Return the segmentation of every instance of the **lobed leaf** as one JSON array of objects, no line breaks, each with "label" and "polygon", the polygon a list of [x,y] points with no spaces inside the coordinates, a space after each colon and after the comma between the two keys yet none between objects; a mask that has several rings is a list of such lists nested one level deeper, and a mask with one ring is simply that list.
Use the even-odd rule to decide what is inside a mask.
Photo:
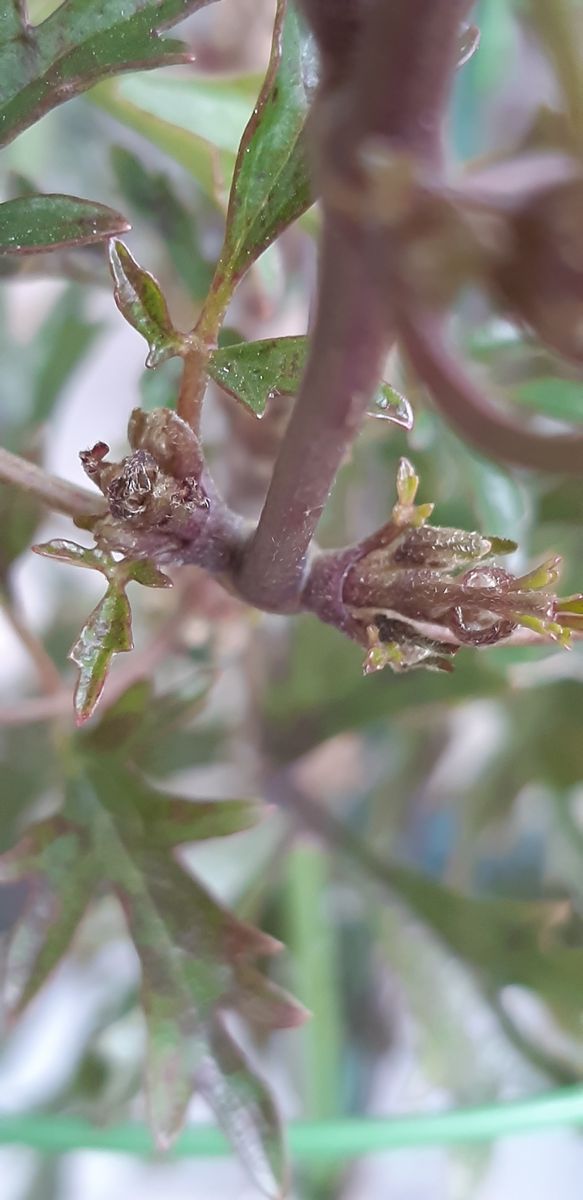
[{"label": "lobed leaf", "polygon": [[228,209],[225,242],[217,272],[217,281],[227,280],[233,288],[248,268],[287,227],[307,210],[313,201],[307,165],[305,125],[316,82],[316,51],[310,36],[306,31],[296,10],[284,0],[278,0],[270,60],[265,80],[252,115],[243,135],[236,162]]},{"label": "lobed leaf", "polygon": [[27,22],[24,5],[17,0],[8,0],[0,27],[0,145],[5,144],[51,109],[85,90],[97,81],[121,72],[190,61],[192,55],[182,42],[159,37],[159,33],[213,0],[130,0],[122,5],[113,0],[97,4],[92,0],[65,0],[41,25],[33,26]]},{"label": "lobed leaf", "polygon": [[69,246],[80,246],[107,240],[113,236],[129,229],[127,221],[117,212],[101,204],[71,196],[55,194],[25,196],[0,204],[0,256],[33,254]]},{"label": "lobed leaf", "polygon": [[[154,790],[116,754],[107,753],[108,736],[99,737],[99,729],[78,741],[62,814],[32,826],[18,846],[0,859],[0,882],[11,882],[34,876],[37,888],[54,896],[50,908],[44,899],[43,943],[31,958],[17,1007],[20,1011],[34,996],[64,955],[93,895],[110,889],[122,906],[142,968],[142,1001],[147,1024],[149,1109],[157,1143],[166,1146],[180,1129],[193,1090],[200,1086],[222,1125],[265,1194],[279,1196],[285,1172],[285,1158],[274,1103],[222,1026],[221,1013],[225,1007],[239,1008],[243,1019],[256,991],[260,1008],[270,1007],[271,1028],[298,1023],[290,1014],[294,1002],[269,985],[249,961],[278,949],[280,944],[233,916],[172,858],[171,849],[182,842],[223,835],[249,826],[258,816],[257,806],[246,801],[192,802]],[[103,727],[143,716],[151,691],[142,683],[127,690],[103,721]]]},{"label": "lobed leaf", "polygon": [[[308,353],[309,341],[305,335],[248,342],[235,342],[221,347],[211,355],[208,366],[209,374],[222,389],[251,409],[259,418],[263,415],[269,401],[279,396],[295,396],[298,392]],[[378,389],[371,406],[370,413],[390,420],[408,429],[413,425],[413,414],[407,400],[388,384],[382,383]]]},{"label": "lobed leaf", "polygon": [[51,558],[88,569],[97,570],[108,578],[117,564],[111,555],[95,547],[88,548],[64,539],[54,539],[49,542],[33,546],[32,550],[40,556]]},{"label": "lobed leaf", "polygon": [[288,1176],[287,1161],[279,1116],[273,1100],[264,1083],[252,1070],[248,1060],[220,1020],[215,1020],[212,1027],[211,1053],[203,1061],[197,1072],[197,1086],[213,1109],[221,1127],[263,1194],[273,1200],[279,1200],[287,1189]]},{"label": "lobed leaf", "polygon": [[152,275],[139,266],[123,243],[113,239],[109,244],[109,261],[114,284],[114,297],[118,308],[127,321],[145,338],[150,348],[145,365],[151,368],[171,357],[182,354],[184,347],[184,337],[173,326],[165,299],[158,283]]},{"label": "lobed leaf", "polygon": [[79,669],[79,677],[74,695],[74,706],[77,724],[81,725],[92,715],[102,693],[113,655],[133,650],[131,627],[131,611],[124,588],[112,581],[103,598],[90,615],[70,652],[69,656]]}]

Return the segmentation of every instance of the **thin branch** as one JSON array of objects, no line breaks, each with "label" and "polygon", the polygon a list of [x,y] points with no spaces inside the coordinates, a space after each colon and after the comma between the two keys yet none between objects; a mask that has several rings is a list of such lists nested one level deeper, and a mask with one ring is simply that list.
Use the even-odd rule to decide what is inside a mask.
[{"label": "thin branch", "polygon": [[53,696],[62,690],[61,676],[41,641],[28,626],[11,595],[6,593],[0,595],[0,605],[6,619],[17,637],[27,652],[36,669],[43,692]]},{"label": "thin branch", "polygon": [[64,513],[72,517],[90,516],[104,511],[104,501],[97,495],[46,472],[35,464],[16,455],[5,449],[0,447],[0,481],[12,484],[34,495],[50,509]]},{"label": "thin branch", "polygon": [[444,338],[441,320],[430,313],[408,312],[400,321],[399,335],[417,372],[426,385],[436,405],[456,431],[479,450],[495,459],[538,470],[581,475],[583,468],[583,435],[570,433],[556,435],[534,431],[504,412],[495,408],[486,393],[449,351]]},{"label": "thin branch", "polygon": [[63,689],[60,692],[19,700],[5,707],[0,706],[0,728],[23,725],[52,720],[70,713],[72,721],[72,706],[71,691]]}]

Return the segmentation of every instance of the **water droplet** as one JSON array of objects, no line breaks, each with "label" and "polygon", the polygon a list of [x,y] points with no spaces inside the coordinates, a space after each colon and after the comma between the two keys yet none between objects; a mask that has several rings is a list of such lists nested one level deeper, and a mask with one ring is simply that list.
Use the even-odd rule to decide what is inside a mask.
[{"label": "water droplet", "polygon": [[414,422],[414,414],[411,406],[407,398],[390,386],[385,383],[377,393],[372,403],[367,410],[367,415],[379,419],[387,420],[407,430],[412,430]]}]

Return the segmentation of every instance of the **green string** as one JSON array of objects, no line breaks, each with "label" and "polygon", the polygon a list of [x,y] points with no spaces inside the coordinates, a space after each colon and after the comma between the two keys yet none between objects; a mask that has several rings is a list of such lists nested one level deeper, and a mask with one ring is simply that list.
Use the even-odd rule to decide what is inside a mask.
[{"label": "green string", "polygon": [[[387,1118],[344,1118],[322,1121],[290,1123],[288,1133],[291,1155],[298,1160],[348,1160],[362,1155],[406,1148],[488,1141],[503,1137],[583,1124],[583,1087],[573,1087],[516,1102],[428,1115]],[[49,1154],[88,1150],[97,1150],[147,1156],[154,1154],[150,1133],[145,1126],[128,1124],[107,1128],[96,1127],[74,1117],[31,1115],[0,1115],[0,1144],[18,1144]],[[173,1156],[192,1157],[226,1156],[232,1151],[217,1128],[201,1125],[186,1129],[171,1151]]]}]

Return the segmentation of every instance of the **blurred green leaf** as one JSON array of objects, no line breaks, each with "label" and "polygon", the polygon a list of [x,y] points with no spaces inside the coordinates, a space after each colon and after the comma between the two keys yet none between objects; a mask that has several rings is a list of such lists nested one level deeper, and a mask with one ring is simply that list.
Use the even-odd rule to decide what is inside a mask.
[{"label": "blurred green leaf", "polygon": [[89,99],[122,123],[141,135],[184,167],[197,181],[206,196],[221,207],[223,194],[229,187],[239,143],[253,107],[257,92],[256,77],[234,81],[193,75],[186,79],[169,78],[159,72],[148,76],[138,75],[101,84],[91,91]]},{"label": "blurred green leaf", "polygon": [[565,904],[525,902],[508,899],[480,899],[460,894],[393,862],[382,865],[380,859],[375,875],[394,893],[459,957],[474,969],[482,986],[493,994],[511,983],[533,990],[547,1003],[557,1020],[574,1034],[579,1034],[581,1011],[580,982],[583,970],[583,949],[570,947],[557,941],[556,928],[565,915]]},{"label": "blurred green leaf", "polygon": [[0,143],[5,144],[51,109],[109,75],[136,68],[143,69],[189,61],[192,57],[184,43],[159,36],[159,30],[170,27],[212,0],[131,0],[123,5],[95,4],[87,0],[65,0],[50,17],[37,26],[28,25],[25,7],[17,0],[8,0],[3,9],[0,31]]},{"label": "blurred green leaf", "polygon": [[72,373],[83,360],[104,327],[100,324],[88,320],[85,315],[86,295],[84,290],[76,285],[66,289],[50,311],[24,357],[32,356],[31,368],[32,380],[32,407],[26,419],[34,423],[45,422],[50,415]]},{"label": "blurred green leaf", "polygon": [[292,759],[339,733],[384,721],[388,717],[420,715],[440,704],[449,708],[474,698],[503,697],[511,687],[504,666],[492,667],[490,656],[473,651],[461,651],[456,661],[456,670],[453,675],[425,674],[420,677],[412,674],[396,678],[385,673],[362,677],[362,651],[336,631],[310,617],[302,617],[295,622],[292,637],[292,648],[285,668],[281,667],[264,696],[264,717],[269,750],[283,761]]},{"label": "blurred green leaf", "polygon": [[150,347],[145,366],[152,369],[170,357],[180,356],[184,348],[185,338],[173,326],[165,298],[156,279],[137,264],[125,245],[116,239],[109,242],[109,261],[114,284],[114,296],[117,306],[124,317],[145,339]]},{"label": "blurred green leaf", "polygon": [[107,240],[114,235],[128,230],[129,226],[124,217],[103,205],[72,196],[48,194],[23,197],[0,204],[0,255],[29,254],[70,246],[84,245]]},{"label": "blurred green leaf", "polygon": [[155,371],[143,373],[139,382],[142,408],[149,412],[158,407],[165,407],[175,410],[183,367],[183,362],[174,358],[161,363]]},{"label": "blurred green leaf", "polygon": [[288,226],[305,212],[312,202],[305,139],[305,124],[316,83],[315,49],[295,9],[284,0],[278,0],[270,61],[263,86],[239,147],[229,202],[224,248],[217,269],[217,280],[228,281],[232,289],[249,267]]},{"label": "blurred green leaf", "polygon": [[512,391],[512,399],[526,407],[536,410],[546,417],[562,421],[579,422],[583,421],[583,382],[559,378],[544,377],[529,380]]},{"label": "blurred green leaf", "polygon": [[[52,911],[45,909],[43,944],[32,960],[16,1006],[20,1012],[37,993],[65,953],[92,897],[107,887],[121,903],[142,969],[142,993],[149,1045],[147,1076],[151,1119],[158,1144],[165,1145],[179,1132],[192,1091],[199,1088],[213,1107],[217,1118],[266,1196],[280,1196],[286,1167],[278,1116],[267,1091],[223,1029],[221,1014],[224,1007],[236,1007],[240,973],[242,993],[247,996],[254,980],[249,975],[249,959],[276,951],[279,944],[226,911],[168,854],[172,848],[190,840],[220,836],[247,828],[257,820],[257,805],[245,801],[198,803],[156,792],[118,758],[93,750],[91,737],[78,743],[63,813],[30,827],[22,841],[0,862],[0,881],[11,882],[32,876],[58,899]],[[147,698],[133,690],[130,707],[138,708]],[[118,715],[128,703],[126,696],[118,705]]]},{"label": "blurred green leaf", "polygon": [[212,273],[209,263],[202,257],[197,232],[197,217],[182,202],[168,177],[162,172],[148,171],[134,153],[121,147],[114,147],[111,152],[111,159],[118,185],[124,197],[155,230],[160,236],[176,271],[192,296],[202,299],[206,296]]}]

